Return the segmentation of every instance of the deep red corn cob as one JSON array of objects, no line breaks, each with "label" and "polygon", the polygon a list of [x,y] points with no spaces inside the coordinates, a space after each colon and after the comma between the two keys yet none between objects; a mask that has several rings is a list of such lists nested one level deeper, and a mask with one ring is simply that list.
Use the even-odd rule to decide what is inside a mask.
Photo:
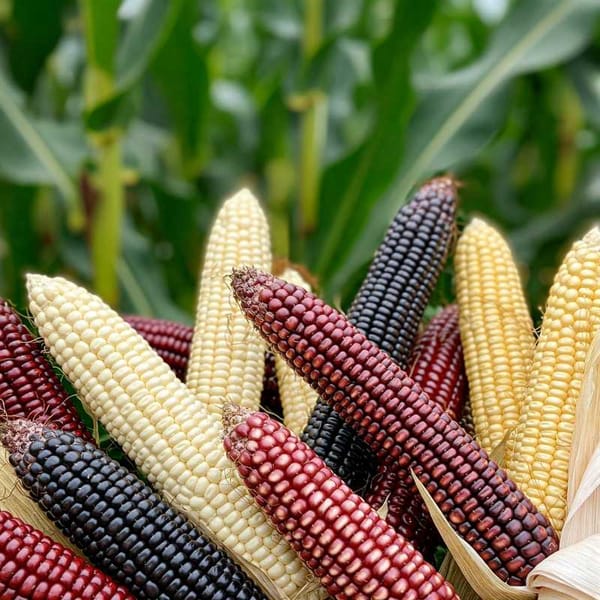
[{"label": "deep red corn cob", "polygon": [[10,451],[10,460],[24,486],[47,514],[90,559],[96,565],[130,590],[139,600],[160,598],[164,600],[266,600],[265,596],[228,556],[200,534],[191,523],[160,499],[148,486],[99,449],[70,433],[52,430],[28,421],[18,420],[8,426],[2,440]]},{"label": "deep red corn cob", "polygon": [[157,353],[171,368],[180,380],[185,381],[193,332],[193,328],[173,321],[131,315],[123,317],[150,345]]},{"label": "deep red corn cob", "polygon": [[[458,321],[458,309],[456,305],[450,305],[433,317],[424,331],[419,337],[409,360],[411,377],[419,385],[432,401],[436,403],[455,420],[461,412],[467,389],[467,384]],[[413,543],[428,557],[434,549],[434,545],[437,540],[436,531],[427,512],[423,512],[420,498],[411,476],[407,481],[401,480],[393,469],[382,466],[373,480],[365,498],[374,508],[379,509],[387,498],[388,503],[386,520],[407,539]]]},{"label": "deep red corn cob", "polygon": [[[399,211],[389,228],[372,262],[368,273],[348,312],[348,320],[376,344],[391,355],[402,367],[406,367],[425,308],[444,264],[454,234],[457,193],[454,181],[448,177],[440,177],[429,181],[421,187],[412,200]],[[366,482],[376,463],[367,447],[323,399],[317,403],[302,439],[312,447],[337,474],[350,473],[349,481],[356,490]],[[325,453],[330,448],[336,451],[330,455]]]},{"label": "deep red corn cob", "polygon": [[298,287],[252,269],[234,271],[232,282],[234,293],[242,308],[271,346],[280,353],[340,414],[374,450],[381,463],[393,466],[401,478],[409,478],[408,470],[412,469],[456,530],[478,553],[499,578],[513,585],[522,585],[533,567],[559,548],[557,537],[545,516],[541,514],[483,449],[447,414],[430,400],[420,387],[383,351],[369,341],[338,312],[313,295]]},{"label": "deep red corn cob", "polygon": [[242,478],[257,502],[334,599],[381,600],[420,599],[425,600],[458,599],[453,589],[415,549],[399,535],[361,498],[357,495],[305,444],[289,430],[263,413],[248,411],[230,404],[224,412],[225,437],[224,442],[227,455],[235,463]]},{"label": "deep red corn cob", "polygon": [[109,577],[39,531],[3,510],[0,514],[0,599],[5,600],[136,600],[127,591],[112,581]]},{"label": "deep red corn cob", "polygon": [[42,421],[50,426],[73,432],[89,441],[94,440],[81,420],[67,393],[44,355],[43,344],[33,337],[16,312],[6,301],[0,299],[0,418],[25,418]]}]

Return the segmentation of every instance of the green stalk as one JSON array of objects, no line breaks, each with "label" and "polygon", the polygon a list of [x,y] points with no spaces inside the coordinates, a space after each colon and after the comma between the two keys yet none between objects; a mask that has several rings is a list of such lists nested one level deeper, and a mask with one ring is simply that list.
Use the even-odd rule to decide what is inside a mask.
[{"label": "green stalk", "polygon": [[[97,174],[93,179],[98,198],[93,211],[91,229],[91,252],[94,275],[93,283],[95,291],[108,302],[114,305],[118,302],[118,289],[117,266],[121,249],[121,234],[124,206],[124,191],[122,183],[122,151],[121,144],[122,132],[116,128],[109,128],[100,132],[88,132],[89,140],[96,150],[97,160]],[[87,59],[85,83],[85,107],[88,112],[111,97],[115,91],[114,61],[118,38],[118,27],[117,16],[118,0],[108,0],[101,2],[94,0],[81,0],[82,11],[85,28]]]},{"label": "green stalk", "polygon": [[[320,182],[320,166],[326,131],[326,113],[327,107],[325,95],[315,89],[306,93],[305,106],[300,127],[300,163],[299,167],[300,183],[300,220],[301,231],[304,236],[315,229],[318,216],[318,202]],[[322,0],[305,0],[303,47],[303,53],[305,66],[307,70],[310,61],[319,48],[322,40],[323,4]]]}]

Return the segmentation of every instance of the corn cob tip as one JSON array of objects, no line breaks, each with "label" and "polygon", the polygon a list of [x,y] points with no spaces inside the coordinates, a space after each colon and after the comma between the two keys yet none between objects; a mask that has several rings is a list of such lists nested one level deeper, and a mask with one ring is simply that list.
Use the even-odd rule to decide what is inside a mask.
[{"label": "corn cob tip", "polygon": [[236,426],[245,421],[254,411],[251,410],[234,403],[229,402],[224,404],[222,410],[223,434],[224,436],[228,436],[234,430]]},{"label": "corn cob tip", "polygon": [[251,191],[247,188],[241,188],[241,189],[225,200],[225,204],[230,203],[230,202],[235,204],[247,202],[251,202],[258,203],[257,199]]},{"label": "corn cob tip", "polygon": [[595,225],[587,232],[583,238],[588,244],[600,244],[600,225]]},{"label": "corn cob tip", "polygon": [[27,451],[31,442],[30,435],[40,435],[44,429],[44,424],[37,422],[20,418],[7,421],[0,426],[0,440],[10,453],[14,457],[19,460]]},{"label": "corn cob tip", "polygon": [[279,279],[268,273],[261,272],[252,267],[244,267],[232,270],[231,285],[233,290],[234,296],[244,311],[251,316],[260,316],[256,311],[262,306],[271,298],[272,294],[268,286]]},{"label": "corn cob tip", "polygon": [[418,191],[422,193],[432,190],[442,194],[443,195],[451,195],[453,196],[457,194],[458,186],[458,182],[452,175],[444,175],[435,177],[427,181]]}]

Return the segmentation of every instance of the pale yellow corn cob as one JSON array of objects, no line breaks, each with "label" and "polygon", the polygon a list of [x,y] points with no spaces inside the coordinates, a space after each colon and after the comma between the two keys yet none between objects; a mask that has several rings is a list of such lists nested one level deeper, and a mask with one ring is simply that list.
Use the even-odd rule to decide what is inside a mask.
[{"label": "pale yellow corn cob", "polygon": [[268,224],[258,201],[248,190],[244,189],[225,201],[219,212],[210,233],[200,280],[195,325],[187,371],[186,385],[211,412],[220,416],[222,406],[225,400],[256,410],[260,403],[263,378],[265,344],[241,311],[234,299],[227,280],[234,267],[246,265],[267,271],[271,270],[272,262]]},{"label": "pale yellow corn cob", "polygon": [[548,299],[540,335],[535,351],[525,403],[514,438],[507,451],[506,466],[513,479],[537,506],[549,516],[555,529],[560,533],[565,518],[569,459],[574,428],[576,403],[579,398],[586,357],[595,334],[600,327],[600,228],[594,228],[581,240],[576,242],[566,256],[555,277]]},{"label": "pale yellow corn cob", "polygon": [[8,452],[4,447],[0,447],[0,511],[8,511],[13,515],[20,518],[57,542],[68,548],[79,556],[83,556],[81,550],[69,541],[65,536],[45,514],[41,508],[28,494],[23,488],[13,468],[9,462]]},{"label": "pale yellow corn cob", "polygon": [[[237,475],[237,470],[226,457],[222,443],[222,427],[219,417],[209,413],[190,391],[140,336],[98,297],[62,278],[29,275],[27,279],[30,307],[36,324],[50,351],[74,386],[87,409],[97,418],[159,491],[250,572],[272,598],[310,597],[304,590],[311,577],[291,548],[258,508]],[[321,593],[312,587],[316,598]]]},{"label": "pale yellow corn cob", "polygon": [[521,283],[518,270],[507,242],[498,231],[481,219],[473,219],[458,241],[455,258],[455,276],[459,315],[459,323],[469,387],[472,416],[477,437],[482,446],[490,453],[517,423],[524,398],[535,342],[533,327]]},{"label": "pale yellow corn cob", "polygon": [[[294,371],[278,353],[275,357],[275,366],[281,404],[283,409],[284,422],[286,426],[299,436],[307,423],[318,398],[318,394],[300,377]],[[304,280],[296,270],[287,267],[280,278],[311,291],[310,285]]]}]

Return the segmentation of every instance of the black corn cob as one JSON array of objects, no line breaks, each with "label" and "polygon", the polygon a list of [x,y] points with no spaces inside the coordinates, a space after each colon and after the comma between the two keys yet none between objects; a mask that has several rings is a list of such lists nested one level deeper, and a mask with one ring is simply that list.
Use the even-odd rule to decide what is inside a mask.
[{"label": "black corn cob", "polygon": [[194,328],[172,321],[147,317],[128,315],[123,318],[144,338],[157,353],[171,368],[181,381],[185,381],[186,374]]},{"label": "black corn cob", "polygon": [[260,404],[261,408],[282,422],[283,419],[283,412],[279,395],[279,388],[275,366],[275,356],[271,351],[265,351],[265,363],[263,379],[263,385]]},{"label": "black corn cob", "polygon": [[290,283],[252,269],[235,270],[232,279],[234,294],[242,309],[268,343],[333,406],[370,446],[382,464],[388,465],[407,481],[410,468],[427,489],[453,527],[474,549],[498,577],[512,585],[523,585],[532,568],[558,549],[558,537],[549,522],[498,465],[450,416],[428,398],[421,388],[387,354],[372,343],[337,311],[312,294]]},{"label": "black corn cob", "polygon": [[52,427],[56,427],[66,431],[71,431],[89,441],[94,440],[82,421],[66,390],[60,382],[52,367],[46,358],[43,344],[33,337],[16,312],[5,300],[0,300],[0,419],[24,418],[43,422]]},{"label": "black corn cob", "polygon": [[230,558],[206,539],[180,514],[166,504],[145,484],[99,449],[68,432],[56,431],[28,421],[18,420],[7,426],[2,440],[10,451],[10,460],[23,484],[48,515],[97,566],[131,591],[138,599],[183,600],[265,600],[265,596]]},{"label": "black corn cob", "polygon": [[[372,262],[367,275],[348,312],[348,320],[405,368],[427,303],[442,269],[454,235],[457,194],[455,182],[449,176],[430,180],[422,186],[410,202],[400,209],[389,228]],[[326,402],[319,399],[302,436],[303,441],[313,448],[332,470],[341,476],[343,471],[351,481],[346,481],[355,489],[361,489],[366,484],[377,463],[369,449],[344,422]],[[336,450],[332,455],[324,453],[330,449]]]}]

